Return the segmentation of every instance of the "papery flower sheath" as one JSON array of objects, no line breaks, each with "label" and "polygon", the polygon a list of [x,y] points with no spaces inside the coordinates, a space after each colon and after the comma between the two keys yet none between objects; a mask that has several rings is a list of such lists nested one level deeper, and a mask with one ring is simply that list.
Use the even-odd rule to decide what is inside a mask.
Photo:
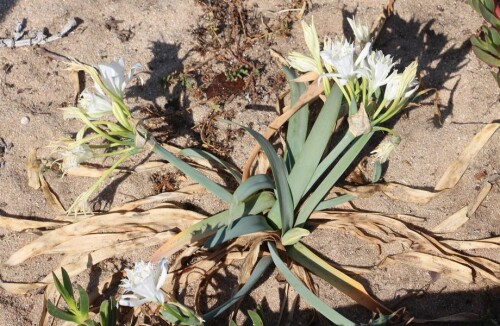
[{"label": "papery flower sheath", "polygon": [[124,288],[124,292],[119,301],[120,305],[133,307],[141,305],[148,302],[156,303],[162,305],[165,301],[165,296],[161,288],[167,277],[167,260],[163,259],[155,267],[151,262],[147,263],[143,261],[136,262],[133,269],[125,269],[126,275],[120,286]]},{"label": "papery flower sheath", "polygon": [[79,145],[68,150],[62,153],[63,158],[62,163],[62,171],[66,171],[71,168],[77,167],[81,163],[85,162],[93,158],[94,154],[88,144],[82,144],[84,145]]}]

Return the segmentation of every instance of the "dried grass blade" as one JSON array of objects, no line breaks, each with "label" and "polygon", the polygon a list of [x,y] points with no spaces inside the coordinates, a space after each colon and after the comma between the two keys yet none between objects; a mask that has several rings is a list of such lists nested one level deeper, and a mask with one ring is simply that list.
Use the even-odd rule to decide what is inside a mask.
[{"label": "dried grass blade", "polygon": [[78,222],[60,228],[43,235],[29,244],[15,252],[6,262],[7,265],[16,265],[24,261],[29,258],[39,255],[74,237],[100,231],[112,230],[113,232],[149,230],[153,229],[159,231],[174,228],[185,228],[197,221],[205,218],[205,216],[191,211],[171,208],[157,208],[144,212],[109,213],[101,215],[97,215]]},{"label": "dried grass blade", "polygon": [[469,219],[467,212],[469,208],[466,206],[461,209],[455,213],[451,215],[439,224],[432,229],[432,232],[440,234],[453,232],[466,223]]},{"label": "dried grass blade", "polygon": [[[263,135],[265,139],[269,139],[280,127],[284,125],[287,120],[306,103],[309,102],[319,96],[323,91],[323,83],[312,82],[304,93],[300,97],[295,105],[271,122],[266,130]],[[254,161],[260,149],[260,145],[257,144],[252,150],[244,166],[243,171],[243,180],[245,180],[251,175],[250,171],[252,167]]]},{"label": "dried grass blade", "polygon": [[474,214],[477,209],[482,203],[489,193],[492,188],[492,184],[489,182],[485,182],[478,193],[475,197],[472,203],[469,204],[467,214],[470,217]]},{"label": "dried grass blade", "polygon": [[406,252],[387,257],[379,266],[384,266],[389,263],[398,262],[421,269],[436,272],[455,279],[464,283],[471,283],[474,281],[473,270],[471,267],[465,265],[446,258],[441,257],[421,252]]},{"label": "dried grass blade", "polygon": [[443,240],[440,242],[451,247],[458,250],[463,250],[486,249],[500,249],[500,237],[493,237],[495,238],[490,238],[478,240]]},{"label": "dried grass blade", "polygon": [[494,133],[500,127],[500,123],[490,123],[484,127],[480,132],[476,134],[460,155],[448,168],[435,187],[435,192],[454,187],[465,171],[472,160],[483,147]]},{"label": "dried grass blade", "polygon": [[38,282],[32,283],[18,283],[4,282],[0,280],[0,288],[1,288],[10,293],[15,294],[25,294],[30,291],[36,289],[46,287],[47,283]]},{"label": "dried grass blade", "polygon": [[57,213],[62,214],[66,212],[66,210],[59,200],[57,196],[52,190],[46,181],[43,175],[39,173],[40,184],[45,198],[50,208]]},{"label": "dried grass blade", "polygon": [[0,229],[3,229],[14,232],[20,232],[32,229],[48,229],[55,228],[67,225],[67,223],[62,221],[51,221],[47,220],[39,221],[10,217],[0,216]]}]

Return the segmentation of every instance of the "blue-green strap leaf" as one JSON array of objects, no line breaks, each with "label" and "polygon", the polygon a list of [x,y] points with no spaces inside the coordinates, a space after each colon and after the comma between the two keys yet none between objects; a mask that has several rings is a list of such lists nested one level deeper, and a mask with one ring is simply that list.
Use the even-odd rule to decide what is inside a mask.
[{"label": "blue-green strap leaf", "polygon": [[319,203],[315,210],[318,211],[329,209],[347,202],[352,200],[356,198],[356,196],[349,194],[345,194],[328,200],[323,201]]},{"label": "blue-green strap leaf", "polygon": [[247,281],[240,289],[232,298],[216,308],[205,314],[201,317],[206,321],[208,321],[218,316],[222,313],[229,308],[248,293],[259,280],[267,268],[271,265],[272,261],[271,256],[267,256],[260,259],[256,265],[252,273]]},{"label": "blue-green strap leaf", "polygon": [[212,248],[218,245],[235,238],[243,235],[260,232],[269,232],[273,231],[273,230],[266,221],[266,217],[259,215],[249,215],[251,216],[246,216],[239,219],[234,223],[230,226],[226,226],[220,229],[212,236],[205,242],[204,246],[208,248]]},{"label": "blue-green strap leaf", "polygon": [[187,157],[198,158],[205,159],[211,163],[221,167],[227,172],[232,175],[235,180],[240,184],[242,180],[242,176],[240,171],[233,165],[227,162],[208,152],[201,149],[189,148],[180,150],[180,155]]},{"label": "blue-green strap leaf", "polygon": [[[305,103],[288,121],[286,137],[286,142],[287,146],[285,154],[285,161],[288,171],[291,171],[295,163],[296,159],[301,151],[307,136],[309,117],[309,105]],[[295,72],[287,66],[282,66],[283,70],[290,86],[290,108],[295,104],[306,89],[306,84],[292,81],[298,76]]]},{"label": "blue-green strap leaf", "polygon": [[268,242],[268,247],[270,251],[272,259],[277,268],[287,281],[299,294],[307,303],[336,325],[350,326],[354,326],[355,324],[330,307],[320,299],[310,290],[292,273],[281,259],[274,243]]},{"label": "blue-green strap leaf", "polygon": [[361,136],[340,159],[331,171],[327,175],[306,201],[302,207],[298,215],[295,226],[298,227],[303,227],[310,215],[326,195],[356,158],[372,136],[375,131]]},{"label": "blue-green strap leaf", "polygon": [[252,195],[256,193],[261,190],[268,189],[274,189],[275,185],[272,179],[267,175],[263,174],[259,174],[250,177],[246,180],[237,188],[233,194],[233,199],[237,202],[243,202]]},{"label": "blue-green strap leaf", "polygon": [[210,179],[199,171],[188,164],[164,148],[159,144],[155,142],[153,147],[153,151],[172,164],[181,171],[189,177],[206,188],[209,191],[219,198],[227,203],[231,202],[232,197],[231,193],[221,186]]}]

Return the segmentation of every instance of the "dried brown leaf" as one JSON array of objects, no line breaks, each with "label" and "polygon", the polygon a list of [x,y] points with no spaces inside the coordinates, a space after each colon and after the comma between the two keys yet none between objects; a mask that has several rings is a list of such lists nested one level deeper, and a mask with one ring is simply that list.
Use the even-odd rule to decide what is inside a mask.
[{"label": "dried brown leaf", "polygon": [[500,249],[500,237],[495,237],[491,238],[477,240],[443,240],[440,242],[444,244],[459,250],[463,250],[486,249]]},{"label": "dried brown leaf", "polygon": [[70,224],[45,234],[24,247],[15,252],[6,262],[7,265],[16,265],[32,257],[43,254],[58,245],[75,237],[96,232],[119,232],[149,230],[156,230],[157,232],[169,229],[178,228],[182,229],[206,217],[202,215],[188,210],[170,208],[157,208],[143,212],[130,212],[122,213],[114,212],[90,217],[76,223]]},{"label": "dried brown leaf", "polygon": [[454,261],[449,259],[421,252],[406,252],[387,257],[379,266],[384,266],[389,263],[399,262],[414,267],[442,274],[448,277],[453,278],[464,283],[472,283],[474,280],[472,268],[463,264]]},{"label": "dried brown leaf", "polygon": [[46,220],[38,221],[26,219],[0,216],[0,228],[3,229],[14,232],[20,232],[32,229],[46,229],[55,228],[68,224],[63,221],[50,221]]},{"label": "dried brown leaf", "polygon": [[450,233],[455,231],[469,220],[467,213],[469,207],[464,207],[452,215],[451,215],[439,224],[432,229],[432,232],[441,234],[446,233]]},{"label": "dried brown leaf", "polygon": [[441,190],[453,188],[466,170],[472,160],[484,146],[490,138],[500,126],[500,123],[490,123],[484,127],[480,132],[476,134],[460,155],[448,168],[435,187],[435,191],[441,191]]},{"label": "dried brown leaf", "polygon": [[32,149],[29,154],[28,156],[28,160],[26,164],[26,169],[28,181],[28,184],[31,188],[38,189],[40,188],[40,165],[39,161],[37,157],[37,149]]},{"label": "dried brown leaf", "polygon": [[52,190],[46,181],[43,175],[41,174],[40,173],[39,177],[41,188],[43,192],[45,198],[49,206],[54,212],[59,213],[61,214],[66,212],[66,210],[59,200],[57,196]]}]

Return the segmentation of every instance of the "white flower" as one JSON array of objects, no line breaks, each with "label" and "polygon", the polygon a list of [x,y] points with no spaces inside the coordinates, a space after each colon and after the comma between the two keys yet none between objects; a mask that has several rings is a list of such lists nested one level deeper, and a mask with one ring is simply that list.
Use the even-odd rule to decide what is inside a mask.
[{"label": "white flower", "polygon": [[125,269],[127,278],[123,278],[121,285],[124,289],[124,293],[119,300],[120,305],[133,307],[141,305],[147,302],[151,302],[159,304],[163,304],[165,300],[165,296],[161,288],[166,279],[168,270],[166,266],[167,262],[167,259],[162,259],[155,268],[152,263],[146,263],[143,261],[136,262],[134,269]]},{"label": "white flower", "polygon": [[81,107],[85,110],[90,119],[96,119],[109,114],[112,114],[112,103],[110,99],[106,97],[106,96],[97,84],[95,86],[96,92],[95,94],[85,90],[82,92],[81,97],[79,102]]},{"label": "white flower", "polygon": [[337,41],[325,43],[325,50],[321,52],[321,56],[326,64],[328,64],[334,67],[337,73],[332,74],[325,74],[322,76],[333,76],[338,78],[341,85],[345,85],[348,81],[358,77],[364,72],[362,65],[365,58],[368,54],[370,50],[371,43],[367,43],[365,47],[354,61],[355,52],[355,48],[353,44],[348,42],[345,40],[335,40]]},{"label": "white flower", "polygon": [[400,74],[394,71],[388,78],[389,80],[386,87],[384,95],[385,99],[389,101],[402,98],[406,100],[412,96],[418,88],[419,84],[416,78],[417,63],[413,61],[410,65],[405,68],[404,72]]},{"label": "white flower", "polygon": [[316,29],[314,24],[314,20],[312,18],[311,25],[309,25],[304,21],[300,22],[303,30],[305,42],[306,42],[307,46],[315,61],[319,61],[320,59],[320,50],[319,41]]},{"label": "white flower", "polygon": [[369,42],[370,40],[370,32],[368,27],[364,25],[362,25],[354,16],[353,19],[349,18],[347,18],[349,24],[354,33],[356,41],[360,44],[365,44]]},{"label": "white flower", "polygon": [[85,162],[93,158],[93,153],[91,149],[88,144],[83,144],[72,148],[69,150],[62,153],[63,158],[62,167],[62,171],[66,171],[71,168],[77,167],[81,163]]},{"label": "white flower", "polygon": [[140,66],[139,64],[134,65],[131,69],[128,74],[125,74],[124,62],[121,58],[108,64],[99,64],[98,67],[101,79],[107,89],[117,97],[122,98],[126,87],[129,82],[133,78]]},{"label": "white flower", "polygon": [[368,79],[369,83],[369,88],[371,93],[375,92],[378,88],[386,84],[390,81],[389,73],[394,65],[392,57],[389,55],[385,55],[380,51],[374,51],[367,57],[366,62],[364,75]]},{"label": "white flower", "polygon": [[380,143],[376,149],[371,152],[371,154],[375,154],[374,159],[379,161],[380,163],[384,163],[388,160],[389,156],[391,153],[397,146],[400,143],[401,139],[399,136],[394,136],[389,140],[385,140],[381,143]]},{"label": "white flower", "polygon": [[307,56],[298,52],[293,52],[288,56],[288,61],[291,66],[299,71],[304,72],[309,72],[313,71],[319,74],[323,73],[322,72],[322,65],[320,55],[320,50],[319,41],[316,29],[312,19],[310,26],[304,21],[301,22],[302,30],[303,28],[304,38],[310,53],[311,53],[312,57]]}]

